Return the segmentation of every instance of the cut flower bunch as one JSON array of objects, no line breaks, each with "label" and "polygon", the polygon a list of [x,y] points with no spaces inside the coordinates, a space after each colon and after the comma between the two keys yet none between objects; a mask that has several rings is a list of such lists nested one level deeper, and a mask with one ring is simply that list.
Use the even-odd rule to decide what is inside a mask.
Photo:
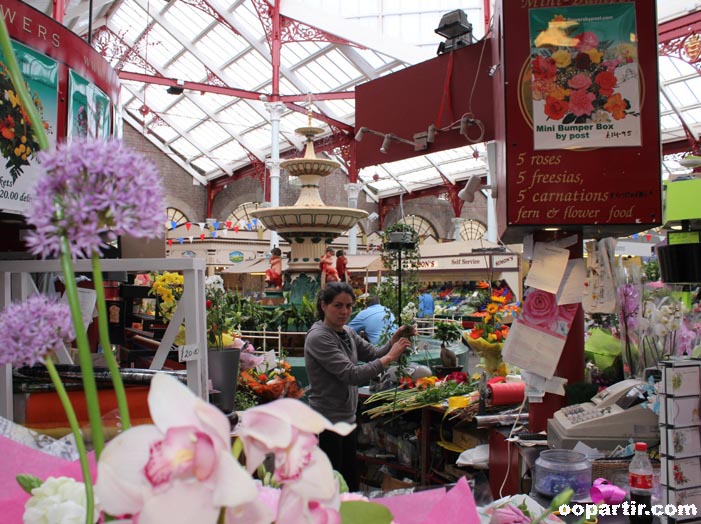
[{"label": "cut flower bunch", "polygon": [[[35,195],[26,217],[33,229],[26,238],[32,254],[60,258],[68,305],[58,304],[41,295],[7,307],[0,313],[0,332],[5,343],[0,348],[0,363],[18,365],[45,362],[67,415],[79,454],[83,481],[80,485],[63,479],[42,479],[20,475],[17,482],[33,496],[25,505],[25,524],[52,523],[60,511],[62,524],[106,522],[117,518],[140,524],[256,524],[339,523],[343,520],[389,524],[392,518],[388,509],[373,503],[356,501],[341,502],[339,483],[325,454],[317,447],[317,435],[326,429],[347,436],[355,425],[333,424],[298,400],[283,399],[241,412],[232,451],[230,421],[220,410],[194,395],[186,386],[167,374],[156,374],[152,380],[148,401],[153,424],[131,427],[126,397],[115,358],[110,350],[104,353],[114,384],[123,431],[105,445],[91,354],[78,299],[73,258],[91,258],[97,302],[99,335],[101,347],[110,348],[100,253],[105,241],[127,233],[137,237],[153,238],[163,234],[165,211],[161,178],[153,165],[115,141],[74,140],[48,152],[48,140],[17,63],[4,19],[0,21],[0,44],[15,88],[42,151],[38,156],[44,172],[35,185]],[[94,484],[86,447],[72,406],[52,361],[53,352],[76,339],[93,445],[97,462],[97,479]],[[266,472],[262,462],[269,456],[274,456],[275,471]]]}]

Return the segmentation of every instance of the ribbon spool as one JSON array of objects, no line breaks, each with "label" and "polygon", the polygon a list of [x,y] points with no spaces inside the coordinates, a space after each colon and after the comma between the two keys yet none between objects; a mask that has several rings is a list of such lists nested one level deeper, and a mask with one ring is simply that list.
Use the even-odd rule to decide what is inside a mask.
[{"label": "ribbon spool", "polygon": [[492,405],[506,405],[519,404],[523,401],[525,393],[525,382],[499,382],[488,384],[487,386],[491,393],[492,401]]}]

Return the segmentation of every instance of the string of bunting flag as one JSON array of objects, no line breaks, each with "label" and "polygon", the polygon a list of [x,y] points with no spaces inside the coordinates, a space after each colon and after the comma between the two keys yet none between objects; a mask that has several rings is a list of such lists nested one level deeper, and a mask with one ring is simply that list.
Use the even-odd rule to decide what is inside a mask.
[{"label": "string of bunting flag", "polygon": [[[240,231],[257,231],[259,226],[258,219],[253,218],[250,222],[242,219],[238,222],[228,221],[221,222],[216,220],[211,220],[204,222],[186,222],[183,224],[179,224],[175,221],[170,221],[169,230],[174,231],[180,226],[184,226],[187,232],[192,232],[192,235],[170,238],[167,239],[168,246],[172,246],[175,240],[182,245],[186,241],[192,243],[196,238],[202,241],[211,238],[223,238],[227,236],[228,232],[232,231],[237,234]],[[192,229],[194,225],[199,229]],[[199,235],[193,234],[199,231]]]}]

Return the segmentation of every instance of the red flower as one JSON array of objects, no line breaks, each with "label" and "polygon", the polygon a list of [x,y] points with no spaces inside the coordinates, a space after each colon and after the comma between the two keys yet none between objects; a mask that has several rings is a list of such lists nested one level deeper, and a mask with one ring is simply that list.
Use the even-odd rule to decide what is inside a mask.
[{"label": "red flower", "polygon": [[212,306],[212,301],[210,300],[206,300],[206,309],[210,309]]},{"label": "red flower", "polygon": [[567,101],[561,100],[550,96],[546,97],[546,102],[544,110],[545,114],[550,118],[554,120],[558,120],[562,119],[567,112],[569,105]]},{"label": "red flower", "polygon": [[617,83],[617,78],[612,72],[608,71],[603,71],[595,76],[595,81],[599,86],[599,93],[605,96],[609,96],[613,94],[613,89]]},{"label": "red flower", "polygon": [[533,61],[531,66],[534,78],[537,80],[543,80],[552,79],[556,76],[557,70],[555,61],[551,58],[545,58],[538,54]]}]

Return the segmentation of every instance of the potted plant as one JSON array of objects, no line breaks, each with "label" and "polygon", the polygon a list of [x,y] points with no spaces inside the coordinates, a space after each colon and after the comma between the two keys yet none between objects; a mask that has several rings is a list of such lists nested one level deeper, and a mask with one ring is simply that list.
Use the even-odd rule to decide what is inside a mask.
[{"label": "potted plant", "polygon": [[435,326],[435,332],[434,337],[441,341],[440,357],[442,366],[435,366],[436,375],[440,376],[444,376],[452,372],[461,370],[463,367],[458,365],[458,361],[455,352],[448,348],[449,343],[459,340],[462,336],[462,329],[454,322],[450,322],[438,321]]},{"label": "potted plant", "polygon": [[224,288],[223,280],[219,275],[206,277],[205,286],[207,322],[208,356],[208,373],[215,391],[210,397],[210,401],[226,413],[233,411],[237,385],[240,356],[240,349],[233,347],[235,338],[232,334],[233,327],[232,323],[236,318],[233,314],[237,301],[235,296]]}]

